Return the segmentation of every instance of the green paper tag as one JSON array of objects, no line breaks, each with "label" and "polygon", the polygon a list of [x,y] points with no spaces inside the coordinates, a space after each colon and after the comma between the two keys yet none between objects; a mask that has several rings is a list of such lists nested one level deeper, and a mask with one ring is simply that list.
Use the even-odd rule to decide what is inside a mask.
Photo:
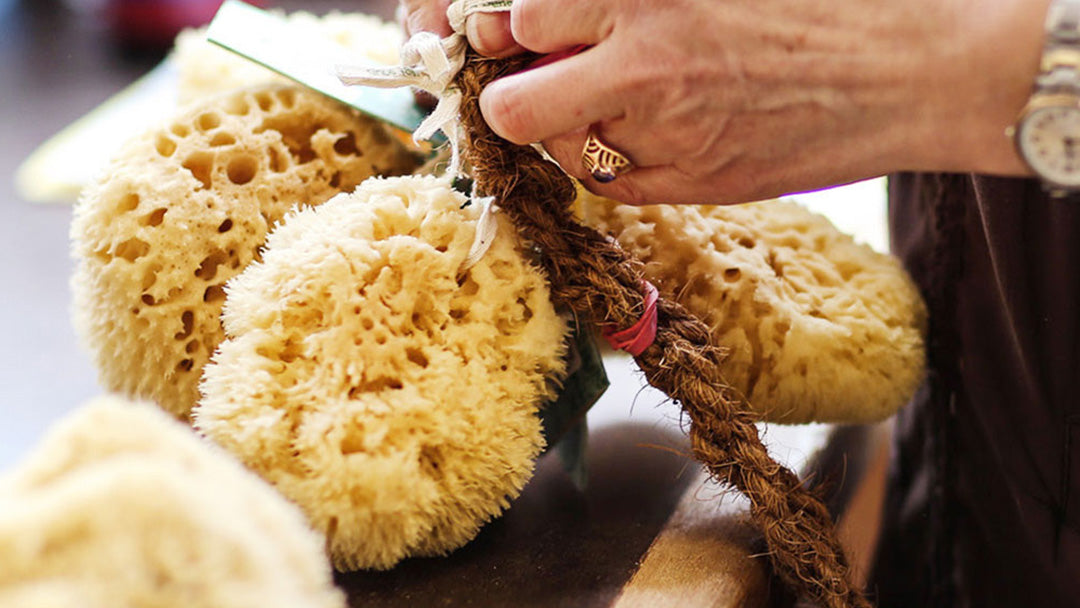
[{"label": "green paper tag", "polygon": [[556,449],[565,469],[579,488],[585,488],[585,451],[587,440],[586,414],[607,389],[609,384],[599,349],[592,334],[586,330],[576,327],[568,354],[570,371],[556,400],[546,405],[540,413],[548,449]]},{"label": "green paper tag", "polygon": [[290,79],[374,117],[411,133],[424,120],[425,112],[416,104],[413,94],[408,88],[382,89],[368,87],[346,86],[339,81],[334,71],[337,65],[363,63],[365,59],[350,55],[347,49],[330,41],[301,35],[282,18],[237,0],[225,0],[209,27],[207,37],[209,41],[266,67]]}]

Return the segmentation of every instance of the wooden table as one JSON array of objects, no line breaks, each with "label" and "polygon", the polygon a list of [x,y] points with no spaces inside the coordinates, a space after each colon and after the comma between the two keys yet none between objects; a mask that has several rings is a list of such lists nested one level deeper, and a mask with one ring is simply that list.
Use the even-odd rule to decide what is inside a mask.
[{"label": "wooden table", "polygon": [[[736,496],[704,483],[700,468],[686,456],[687,446],[674,406],[652,391],[640,391],[641,381],[625,358],[609,357],[613,388],[589,416],[593,431],[588,452],[590,483],[584,492],[577,490],[552,457],[540,461],[536,477],[506,516],[485,528],[477,540],[447,559],[410,560],[390,572],[341,574],[338,580],[356,606],[766,606],[787,601],[770,578],[759,537],[745,521],[745,505]],[[17,199],[11,178],[18,163],[42,141],[125,86],[159,60],[160,56],[123,54],[110,45],[104,27],[55,0],[26,0],[13,6],[0,4],[0,201],[0,319],[4,319],[0,363],[0,468],[12,466],[49,424],[99,391],[88,359],[77,346],[69,321],[68,205],[32,205]],[[770,430],[780,456],[798,467],[823,440],[823,428]],[[358,1],[281,3],[318,10],[337,5],[389,16],[394,4],[386,0],[368,3]]]}]

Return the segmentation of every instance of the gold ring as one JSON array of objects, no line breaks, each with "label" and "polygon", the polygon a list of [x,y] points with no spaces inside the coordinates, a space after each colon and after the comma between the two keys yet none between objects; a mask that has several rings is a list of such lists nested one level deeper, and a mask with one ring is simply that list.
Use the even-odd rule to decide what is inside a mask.
[{"label": "gold ring", "polygon": [[595,135],[594,130],[590,127],[582,153],[582,165],[598,183],[607,183],[613,181],[616,177],[633,169],[634,165],[625,155],[604,143]]}]

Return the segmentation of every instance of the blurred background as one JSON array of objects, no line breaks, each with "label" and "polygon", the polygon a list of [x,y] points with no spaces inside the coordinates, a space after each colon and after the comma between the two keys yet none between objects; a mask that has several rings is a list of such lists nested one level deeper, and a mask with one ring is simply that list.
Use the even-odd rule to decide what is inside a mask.
[{"label": "blurred background", "polygon": [[[31,202],[17,192],[14,177],[17,167],[42,143],[144,75],[163,59],[176,32],[183,27],[207,22],[221,0],[0,0],[0,324],[0,471],[14,464],[50,423],[100,391],[88,358],[78,345],[70,323],[68,278],[73,266],[67,250],[71,204]],[[799,198],[816,210],[826,213],[842,229],[882,251],[885,247],[883,180],[876,180]],[[636,375],[632,381],[615,384],[596,411],[596,416],[652,416],[651,407],[664,399],[641,389]],[[255,2],[263,6],[323,13],[333,9],[360,11],[392,19],[396,0]],[[632,376],[628,361],[622,361],[613,376]],[[797,437],[788,442],[805,458]],[[627,403],[636,404],[632,414]]]}]

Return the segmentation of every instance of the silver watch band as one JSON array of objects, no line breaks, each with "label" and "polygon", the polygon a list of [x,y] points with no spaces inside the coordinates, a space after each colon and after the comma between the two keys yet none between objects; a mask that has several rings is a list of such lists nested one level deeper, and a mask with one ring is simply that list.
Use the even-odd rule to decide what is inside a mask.
[{"label": "silver watch band", "polygon": [[1052,0],[1048,9],[1045,25],[1046,36],[1039,74],[1036,80],[1036,88],[1044,91],[1060,89],[1069,89],[1075,91],[1080,85],[1080,0]]},{"label": "silver watch band", "polygon": [[1080,40],[1080,0],[1053,0],[1049,6],[1045,24],[1045,30],[1047,34],[1046,48],[1050,48],[1063,44],[1074,44]]}]

